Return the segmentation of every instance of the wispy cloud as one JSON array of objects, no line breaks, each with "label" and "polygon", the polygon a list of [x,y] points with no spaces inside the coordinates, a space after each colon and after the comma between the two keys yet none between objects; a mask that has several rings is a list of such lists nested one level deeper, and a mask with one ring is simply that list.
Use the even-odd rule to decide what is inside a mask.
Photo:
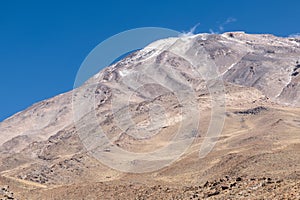
[{"label": "wispy cloud", "polygon": [[237,19],[232,17],[230,17],[228,18],[218,26],[217,31],[216,31],[211,28],[209,30],[210,33],[213,34],[218,34],[224,32],[225,28],[225,26],[229,24],[237,21]]},{"label": "wispy cloud", "polygon": [[[224,32],[226,25],[231,24],[229,23],[233,23],[237,21],[237,19],[232,17],[230,17],[225,20],[225,21],[218,25],[216,29],[218,30],[216,31],[212,28],[209,29],[209,33],[214,34],[218,34]],[[195,35],[196,34],[196,30],[200,25],[200,23],[197,23],[196,25],[191,28],[188,32],[183,31],[183,33],[178,36],[181,36],[182,37]]]},{"label": "wispy cloud", "polygon": [[191,28],[188,32],[184,32],[179,36],[190,36],[194,35],[196,30],[200,25],[200,23],[197,23],[196,25]]},{"label": "wispy cloud", "polygon": [[212,29],[210,27],[209,32],[212,34],[218,34],[218,32],[216,32]]},{"label": "wispy cloud", "polygon": [[300,33],[295,33],[288,36],[290,38],[300,38]]},{"label": "wispy cloud", "polygon": [[232,17],[228,17],[230,18],[227,18],[227,20],[220,24],[219,27],[219,31],[222,32],[224,31],[224,27],[229,24],[237,21],[237,19]]}]

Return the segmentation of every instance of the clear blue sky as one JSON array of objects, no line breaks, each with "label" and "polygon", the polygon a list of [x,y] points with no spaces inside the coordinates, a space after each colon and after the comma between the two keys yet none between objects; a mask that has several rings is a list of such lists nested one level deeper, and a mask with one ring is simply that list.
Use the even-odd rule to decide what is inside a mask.
[{"label": "clear blue sky", "polygon": [[[242,30],[251,33],[270,33],[280,36],[287,36],[291,34],[300,33],[300,0],[283,1],[275,0],[271,1],[255,0],[249,1],[237,0],[225,1],[209,0],[205,1],[197,0],[190,0],[182,1],[170,0],[132,1],[128,0],[120,1],[77,1],[31,1],[1,0],[0,5],[0,116],[0,121],[19,111],[23,110],[34,103],[72,89],[76,73],[87,54],[99,43],[109,37],[122,31],[139,27],[163,27],[181,31],[187,31],[196,24],[202,24],[196,29],[196,33],[205,32],[211,30],[222,32],[218,27],[223,24],[224,31]],[[228,24],[225,23],[229,18],[237,20]]]}]

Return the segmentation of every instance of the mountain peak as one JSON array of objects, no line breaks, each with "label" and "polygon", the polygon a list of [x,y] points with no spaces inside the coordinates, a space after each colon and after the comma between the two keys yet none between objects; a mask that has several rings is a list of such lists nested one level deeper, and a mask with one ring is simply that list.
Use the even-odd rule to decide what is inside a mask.
[{"label": "mountain peak", "polygon": [[[119,184],[126,178],[126,182],[135,181],[165,184],[169,179],[178,184],[197,183],[202,180],[215,178],[217,180],[228,174],[239,177],[240,182],[242,176],[278,176],[284,179],[298,176],[290,174],[299,168],[299,143],[300,69],[299,64],[300,42],[292,38],[282,38],[267,34],[247,34],[243,32],[228,32],[221,34],[200,34],[162,39],[152,43],[140,50],[134,52],[118,62],[108,66],[92,77],[83,85],[71,91],[40,102],[0,123],[0,166],[1,176],[13,182],[29,185],[42,193],[53,186],[104,181]],[[134,175],[140,172],[144,175]]]}]

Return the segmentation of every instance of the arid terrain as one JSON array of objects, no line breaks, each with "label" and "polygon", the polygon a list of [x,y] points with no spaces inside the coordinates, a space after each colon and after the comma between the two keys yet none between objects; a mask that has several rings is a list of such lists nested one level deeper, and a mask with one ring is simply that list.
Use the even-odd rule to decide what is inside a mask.
[{"label": "arid terrain", "polygon": [[[84,85],[69,92],[38,103],[0,123],[0,199],[193,199],[300,199],[300,44],[300,40],[296,38],[281,38],[270,35],[259,35],[234,32],[221,34],[204,34],[159,40],[106,68],[87,81]],[[122,154],[118,149],[150,156],[133,157],[129,154]],[[158,154],[150,153],[167,145],[173,147]],[[188,148],[181,148],[182,144],[188,144]]]}]

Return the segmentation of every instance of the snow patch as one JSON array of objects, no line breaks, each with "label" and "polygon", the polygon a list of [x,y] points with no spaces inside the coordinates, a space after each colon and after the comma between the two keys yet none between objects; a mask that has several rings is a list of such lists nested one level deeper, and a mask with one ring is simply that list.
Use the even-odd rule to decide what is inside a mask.
[{"label": "snow patch", "polygon": [[130,75],[130,71],[126,69],[123,69],[119,71],[119,75],[122,77],[124,77],[128,75],[129,73]]}]

